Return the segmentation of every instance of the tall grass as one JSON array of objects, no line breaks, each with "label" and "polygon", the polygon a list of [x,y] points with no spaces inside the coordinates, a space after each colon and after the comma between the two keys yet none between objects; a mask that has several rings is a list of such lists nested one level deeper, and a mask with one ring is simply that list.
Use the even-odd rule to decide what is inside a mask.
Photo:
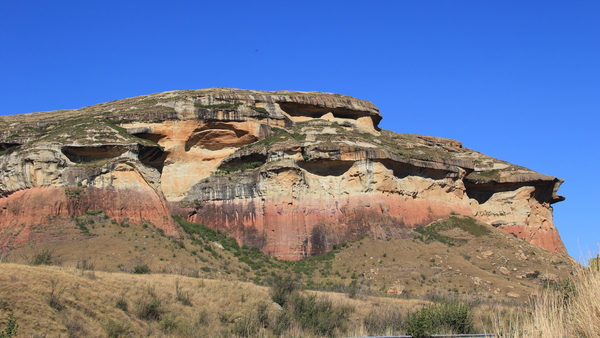
[{"label": "tall grass", "polygon": [[600,273],[588,268],[583,267],[577,270],[569,282],[558,284],[550,284],[531,300],[531,313],[522,313],[510,319],[496,323],[496,330],[501,337],[506,338],[531,337],[578,337],[585,338],[600,337]]}]

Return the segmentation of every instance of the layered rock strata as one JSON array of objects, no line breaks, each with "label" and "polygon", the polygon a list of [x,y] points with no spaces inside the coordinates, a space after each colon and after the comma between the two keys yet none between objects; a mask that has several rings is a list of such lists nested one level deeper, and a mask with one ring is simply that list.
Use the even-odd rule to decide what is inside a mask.
[{"label": "layered rock strata", "polygon": [[267,92],[226,89],[209,89],[168,92],[110,102],[75,110],[37,113],[4,117],[0,121],[0,245],[16,245],[36,239],[33,229],[40,229],[48,218],[81,214],[87,210],[100,209],[119,222],[151,223],[173,237],[179,235],[169,213],[177,213],[186,218],[232,234],[242,244],[252,245],[279,258],[292,260],[326,252],[334,245],[366,235],[377,237],[401,237],[404,228],[421,226],[452,214],[472,216],[553,252],[565,251],[552,219],[552,204],[564,198],[556,193],[562,180],[501,161],[463,147],[460,142],[435,137],[395,133],[378,129],[381,114],[372,103],[336,94],[305,92]]}]

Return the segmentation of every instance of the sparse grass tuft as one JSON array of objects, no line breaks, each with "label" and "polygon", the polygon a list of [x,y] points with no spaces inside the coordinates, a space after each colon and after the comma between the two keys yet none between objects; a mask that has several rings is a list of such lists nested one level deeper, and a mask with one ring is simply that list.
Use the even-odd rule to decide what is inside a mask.
[{"label": "sparse grass tuft", "polygon": [[177,279],[175,283],[176,293],[176,299],[184,305],[187,306],[192,306],[191,297],[189,292],[185,291],[183,291],[179,283],[179,279]]},{"label": "sparse grass tuft", "polygon": [[59,287],[59,281],[52,279],[50,281],[51,286],[51,290],[48,296],[47,301],[48,305],[52,308],[58,311],[62,311],[64,308],[63,300],[62,299],[62,295],[66,289],[66,287]]}]

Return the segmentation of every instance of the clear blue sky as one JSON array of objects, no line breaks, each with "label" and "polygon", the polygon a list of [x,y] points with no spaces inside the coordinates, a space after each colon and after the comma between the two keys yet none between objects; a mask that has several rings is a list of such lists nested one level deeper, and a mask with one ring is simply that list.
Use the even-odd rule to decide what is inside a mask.
[{"label": "clear blue sky", "polygon": [[335,92],[375,102],[384,116],[380,127],[398,132],[440,136],[462,141],[466,147],[567,181],[559,191],[568,199],[555,205],[555,222],[572,257],[597,253],[600,239],[600,217],[596,213],[600,200],[599,158],[600,58],[600,1],[455,1],[176,1],[3,1],[0,7],[0,115],[75,108],[123,98],[171,90],[222,87],[264,90],[301,90]]}]

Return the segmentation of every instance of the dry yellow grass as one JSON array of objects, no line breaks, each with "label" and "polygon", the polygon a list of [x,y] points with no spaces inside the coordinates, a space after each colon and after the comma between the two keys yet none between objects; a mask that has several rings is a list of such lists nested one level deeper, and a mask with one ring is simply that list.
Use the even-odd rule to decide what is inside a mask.
[{"label": "dry yellow grass", "polygon": [[576,337],[587,338],[600,337],[600,274],[588,268],[582,267],[575,272],[571,280],[558,286],[541,290],[539,296],[533,298],[531,304],[531,312],[520,313],[514,316],[508,321],[497,321],[496,330],[503,338],[532,337]]},{"label": "dry yellow grass", "polygon": [[[4,326],[11,312],[18,320],[20,337],[115,337],[138,336],[161,337],[227,337],[234,336],[231,332],[238,321],[255,313],[259,306],[265,306],[270,318],[274,318],[281,310],[272,301],[266,287],[244,282],[203,279],[161,274],[136,275],[132,274],[81,270],[51,266],[34,266],[0,263],[0,329]],[[343,294],[319,292],[318,298],[328,297],[335,305],[347,305],[355,309],[350,318],[348,336],[364,335],[363,319],[372,311],[379,309],[398,309],[404,313],[422,306],[425,301],[370,297],[359,299],[349,299]],[[145,320],[140,312],[140,305],[150,303],[154,297],[160,301],[161,320]],[[282,337],[310,337],[313,335],[292,326]],[[270,330],[260,328],[254,336],[263,337],[275,337]],[[189,299],[190,305],[185,305],[183,299]],[[117,304],[121,299],[121,309]],[[177,286],[180,292],[178,297]]]}]

